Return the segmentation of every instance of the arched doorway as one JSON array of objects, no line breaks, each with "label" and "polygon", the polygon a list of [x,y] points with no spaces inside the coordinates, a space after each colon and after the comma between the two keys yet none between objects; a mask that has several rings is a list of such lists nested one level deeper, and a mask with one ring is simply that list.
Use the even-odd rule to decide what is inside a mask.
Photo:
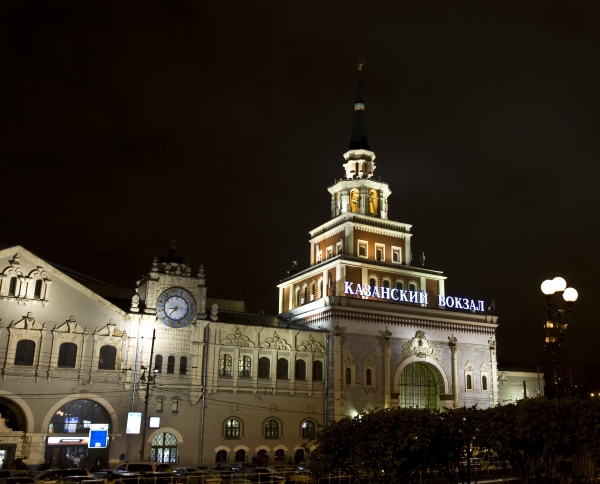
[{"label": "arched doorway", "polygon": [[152,440],[152,445],[150,459],[153,462],[177,463],[177,450],[178,442],[176,436],[170,433],[166,432],[158,435]]},{"label": "arched doorway", "polygon": [[96,401],[80,399],[67,402],[55,411],[50,420],[44,461],[54,468],[81,467],[89,468],[92,464],[101,465],[108,462],[108,448],[88,448],[88,438],[91,424],[109,424],[109,434],[112,425],[112,421],[109,414],[105,408]]},{"label": "arched doorway", "polygon": [[445,407],[439,395],[444,394],[444,381],[440,372],[434,365],[424,362],[414,362],[409,364],[403,369],[399,379],[399,407],[439,409]]}]

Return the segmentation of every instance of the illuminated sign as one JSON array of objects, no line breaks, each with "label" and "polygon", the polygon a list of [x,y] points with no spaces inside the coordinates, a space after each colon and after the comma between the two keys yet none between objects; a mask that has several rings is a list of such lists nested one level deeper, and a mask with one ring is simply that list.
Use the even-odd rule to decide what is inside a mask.
[{"label": "illuminated sign", "polygon": [[66,425],[65,426],[66,432],[72,433],[76,433],[77,429],[78,417],[67,417],[65,420]]},{"label": "illuminated sign", "polygon": [[[427,305],[428,303],[428,294],[424,291],[413,291],[387,287],[383,286],[372,286],[369,284],[362,285],[347,281],[344,281],[344,294],[358,296],[382,299]],[[472,299],[438,295],[438,304],[440,308],[444,307],[456,309],[484,312],[484,301],[480,300],[476,301]]]},{"label": "illuminated sign", "polygon": [[141,429],[142,413],[140,412],[128,412],[128,416],[126,428],[126,434],[139,434]]},{"label": "illuminated sign", "polygon": [[79,437],[75,438],[67,437],[61,437],[49,436],[47,439],[47,444],[49,445],[76,446],[80,445],[81,446],[88,446],[88,437]]},{"label": "illuminated sign", "polygon": [[160,417],[158,416],[153,416],[149,417],[149,428],[160,428]]},{"label": "illuminated sign", "polygon": [[108,424],[90,424],[89,437],[88,448],[106,448],[108,445]]}]

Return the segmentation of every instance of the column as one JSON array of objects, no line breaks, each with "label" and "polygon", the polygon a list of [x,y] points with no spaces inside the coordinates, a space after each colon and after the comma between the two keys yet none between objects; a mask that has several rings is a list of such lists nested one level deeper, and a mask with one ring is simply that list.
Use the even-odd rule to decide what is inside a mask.
[{"label": "column", "polygon": [[390,342],[391,333],[386,330],[384,336],[385,340],[384,355],[384,409],[390,408],[391,396],[391,340]]},{"label": "column", "polygon": [[342,336],[344,329],[339,327],[337,323],[333,329],[334,333],[334,358],[333,373],[334,383],[333,381],[334,389],[334,406],[333,419],[337,421],[343,418],[342,391],[342,376],[344,372],[342,356]]},{"label": "column", "polygon": [[498,405],[499,395],[498,382],[497,367],[496,346],[496,342],[491,339],[488,341],[489,345],[491,366],[492,402],[493,407]]},{"label": "column", "polygon": [[453,408],[458,408],[459,401],[458,388],[458,378],[457,355],[457,339],[453,336],[449,337],[450,341],[451,356],[452,374],[452,384],[453,404]]}]

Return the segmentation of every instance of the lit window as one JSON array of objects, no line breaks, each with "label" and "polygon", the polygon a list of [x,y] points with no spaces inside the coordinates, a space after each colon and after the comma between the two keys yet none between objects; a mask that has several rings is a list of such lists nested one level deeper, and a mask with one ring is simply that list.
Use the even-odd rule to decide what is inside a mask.
[{"label": "lit window", "polygon": [[157,412],[161,412],[163,411],[164,403],[164,399],[161,397],[160,397],[156,399],[156,410]]},{"label": "lit window", "polygon": [[314,421],[310,420],[305,420],[302,424],[302,438],[307,439],[311,439],[315,437],[316,430],[316,426]]},{"label": "lit window", "polygon": [[251,375],[251,357],[249,356],[241,356],[238,365],[239,377],[245,378],[249,378]]},{"label": "lit window", "polygon": [[219,376],[230,377],[232,376],[232,359],[231,355],[225,354],[221,354],[219,358]]},{"label": "lit window", "polygon": [[265,423],[264,432],[264,437],[268,439],[275,439],[279,438],[280,434],[279,423],[277,420],[271,419]]},{"label": "lit window", "polygon": [[173,413],[177,413],[179,409],[179,399],[175,398],[173,398],[171,402],[171,409]]},{"label": "lit window", "polygon": [[241,434],[241,428],[240,421],[236,419],[229,419],[225,422],[224,431],[224,438],[229,439],[239,439]]}]

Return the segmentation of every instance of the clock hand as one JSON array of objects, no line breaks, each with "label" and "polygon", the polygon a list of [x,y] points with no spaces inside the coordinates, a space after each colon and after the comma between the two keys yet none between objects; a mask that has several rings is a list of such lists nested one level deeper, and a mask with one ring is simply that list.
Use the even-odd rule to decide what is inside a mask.
[{"label": "clock hand", "polygon": [[175,308],[169,308],[167,309],[172,309],[171,313],[168,315],[172,315],[172,313],[178,310],[178,306],[173,307]]}]

